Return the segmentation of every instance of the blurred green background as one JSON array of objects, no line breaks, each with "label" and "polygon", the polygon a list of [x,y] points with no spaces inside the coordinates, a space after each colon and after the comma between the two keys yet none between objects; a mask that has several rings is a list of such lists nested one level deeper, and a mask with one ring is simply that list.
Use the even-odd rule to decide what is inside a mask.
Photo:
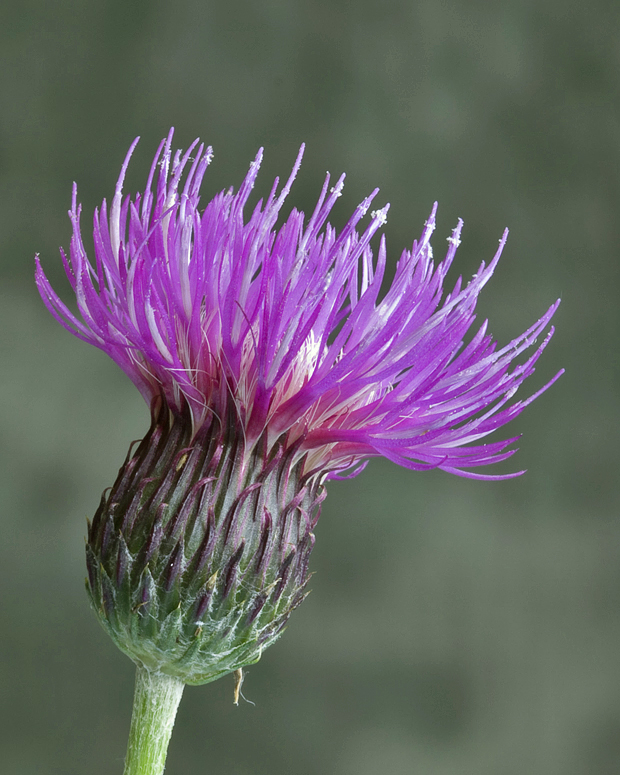
[{"label": "blurred green background", "polygon": [[140,188],[157,144],[173,124],[181,147],[199,135],[216,149],[203,197],[240,181],[260,145],[266,146],[261,193],[290,169],[300,142],[308,143],[305,161],[289,202],[311,210],[326,170],[349,175],[333,221],[340,226],[374,185],[392,205],[386,231],[391,263],[418,236],[435,198],[441,202],[434,248],[440,256],[459,215],[466,221],[456,272],[470,273],[493,254],[504,226],[512,230],[502,262],[479,307],[502,344],[525,329],[559,295],[558,331],[530,384],[530,393],[565,365],[563,379],[514,423],[512,431],[524,434],[514,466],[529,468],[527,476],[499,484],[470,481],[435,472],[415,474],[378,460],[357,480],[332,484],[317,533],[311,596],[295,614],[282,640],[248,671],[244,692],[255,704],[232,705],[232,679],[186,690],[170,749],[167,774],[230,773],[237,775],[603,775],[620,772],[620,556],[617,469],[620,205],[620,4],[598,0],[443,1],[160,0],[9,0],[0,6],[0,263],[1,429],[0,596],[0,771],[9,775],[106,775],[121,772],[131,709],[133,666],[108,640],[89,610],[83,588],[85,519],[113,479],[131,441],[145,433],[149,414],[134,388],[105,355],[72,338],[51,319],[37,296],[32,277],[36,251],[55,285],[64,288],[57,246],[68,246],[71,182],[78,181],[85,232],[95,206],[111,194],[130,140],[142,135],[125,190]]}]

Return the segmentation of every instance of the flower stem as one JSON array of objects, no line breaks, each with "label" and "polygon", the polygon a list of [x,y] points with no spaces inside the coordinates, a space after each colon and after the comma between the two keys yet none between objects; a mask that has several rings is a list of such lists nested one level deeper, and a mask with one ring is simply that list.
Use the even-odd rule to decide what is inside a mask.
[{"label": "flower stem", "polygon": [[141,667],[137,667],[133,710],[124,775],[161,775],[164,771],[167,750],[172,731],[177,710],[185,684],[176,678],[159,673],[151,672]]}]

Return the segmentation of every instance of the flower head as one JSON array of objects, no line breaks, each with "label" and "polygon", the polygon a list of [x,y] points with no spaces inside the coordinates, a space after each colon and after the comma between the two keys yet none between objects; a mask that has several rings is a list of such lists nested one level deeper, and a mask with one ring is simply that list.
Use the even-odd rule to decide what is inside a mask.
[{"label": "flower head", "polygon": [[94,216],[94,263],[88,259],[80,234],[80,213],[75,186],[70,216],[74,228],[69,257],[62,253],[67,275],[76,294],[81,320],[55,294],[37,261],[36,279],[42,298],[54,316],[76,336],[104,350],[129,375],[149,404],[160,395],[174,414],[189,410],[194,428],[220,421],[233,406],[248,439],[256,439],[267,429],[272,440],[287,432],[290,439],[304,438],[298,451],[309,466],[332,477],[370,457],[383,456],[412,469],[438,468],[467,477],[495,478],[464,471],[504,459],[512,439],[480,445],[479,441],[515,417],[554,380],[525,401],[510,402],[516,390],[531,372],[548,339],[521,365],[514,361],[533,344],[552,318],[558,301],[528,330],[499,350],[483,323],[466,345],[464,341],[474,323],[477,297],[493,273],[506,240],[506,231],[494,258],[463,287],[460,278],[448,294],[443,283],[460,241],[462,221],[453,231],[444,260],[435,265],[430,240],[435,224],[436,204],[418,241],[401,255],[390,290],[379,298],[387,259],[383,237],[375,261],[370,243],[375,232],[385,223],[388,206],[372,211],[366,227],[358,229],[378,191],[362,202],[339,235],[326,221],[343,188],[344,174],[330,190],[328,174],[314,211],[308,220],[295,208],[279,227],[276,223],[301,161],[303,145],[290,177],[279,193],[277,179],[266,202],[259,202],[248,217],[245,211],[263,157],[260,150],[238,192],[220,192],[200,211],[200,187],[213,152],[196,141],[185,153],[171,153],[172,131],[156,153],[144,193],[123,198],[123,181],[135,141],[124,162],[109,213],[105,200]]},{"label": "flower head", "polygon": [[79,317],[53,291],[37,259],[36,281],[43,300],[56,319],[78,337],[104,350],[129,375],[153,410],[153,426],[135,453],[129,455],[111,492],[105,494],[88,534],[89,592],[98,616],[120,647],[139,663],[199,684],[258,659],[262,649],[277,637],[293,608],[303,599],[308,559],[325,479],[357,474],[371,456],[382,456],[414,470],[434,468],[474,478],[502,478],[469,470],[508,458],[514,438],[484,443],[486,437],[515,417],[560,375],[524,401],[513,400],[515,392],[531,373],[551,334],[524,361],[519,358],[547,328],[558,302],[525,332],[500,349],[487,332],[486,322],[471,334],[478,295],[493,274],[506,240],[505,231],[495,256],[464,286],[460,278],[448,293],[443,286],[460,241],[461,221],[450,235],[446,257],[435,266],[430,240],[435,224],[436,204],[417,242],[401,255],[389,290],[380,293],[386,267],[386,242],[382,236],[375,259],[370,240],[385,222],[388,206],[370,211],[377,189],[359,205],[340,234],[326,221],[343,189],[344,174],[331,189],[328,174],[311,218],[294,209],[278,226],[279,215],[301,163],[303,146],[284,187],[276,180],[268,197],[246,212],[263,154],[260,150],[238,192],[223,191],[200,210],[200,187],[213,153],[197,141],[184,153],[171,151],[172,131],[157,150],[143,194],[123,197],[123,182],[134,144],[125,158],[109,213],[105,200],[94,216],[94,261],[89,260],[82,241],[75,185],[70,216],[74,230],[68,257],[62,253],[66,273],[76,295]]}]

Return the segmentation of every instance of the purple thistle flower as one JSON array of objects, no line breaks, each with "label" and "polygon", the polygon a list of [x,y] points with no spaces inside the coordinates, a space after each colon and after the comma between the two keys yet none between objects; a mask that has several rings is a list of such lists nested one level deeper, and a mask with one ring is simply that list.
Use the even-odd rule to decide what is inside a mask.
[{"label": "purple thistle flower", "polygon": [[[69,258],[61,251],[82,319],[73,314],[53,290],[37,259],[36,280],[42,299],[57,320],[78,337],[104,350],[130,377],[150,405],[160,396],[174,414],[190,413],[194,432],[235,412],[249,446],[267,431],[270,444],[286,433],[289,444],[300,440],[295,458],[305,458],[305,469],[332,478],[359,471],[369,457],[382,456],[414,470],[437,468],[474,479],[507,478],[521,473],[496,476],[465,471],[505,459],[516,451],[507,449],[515,438],[484,444],[477,443],[515,417],[560,376],[561,372],[527,400],[510,403],[518,387],[528,377],[554,330],[523,364],[514,361],[537,341],[560,302],[555,302],[535,324],[500,350],[487,331],[486,322],[464,343],[474,322],[477,297],[492,275],[507,238],[506,230],[494,258],[463,287],[460,277],[450,294],[442,286],[459,244],[462,221],[454,228],[445,259],[435,267],[430,241],[435,225],[436,203],[418,241],[402,253],[392,285],[383,298],[378,298],[386,264],[385,239],[381,239],[376,262],[369,242],[385,221],[388,205],[373,212],[361,234],[358,227],[379,190],[364,199],[339,235],[326,221],[343,188],[344,174],[330,190],[328,174],[311,219],[294,209],[278,229],[277,219],[301,163],[303,145],[290,177],[279,194],[277,178],[266,203],[259,202],[248,219],[244,212],[263,157],[260,150],[238,192],[222,192],[199,211],[199,190],[213,153],[196,140],[186,152],[171,154],[172,130],[155,155],[144,194],[122,198],[123,180],[136,139],[125,158],[109,214],[105,200],[94,216],[95,265],[88,260],[80,232],[80,212],[75,185],[70,216],[74,228]],[[159,166],[155,196],[151,187]]]},{"label": "purple thistle flower", "polygon": [[259,202],[248,219],[244,213],[263,155],[259,152],[238,192],[222,192],[199,211],[199,190],[212,153],[197,141],[184,153],[171,154],[172,130],[155,156],[143,195],[123,198],[122,185],[135,141],[125,159],[109,214],[105,200],[94,216],[94,264],[88,259],[81,236],[75,185],[70,215],[74,231],[68,257],[60,251],[81,317],[74,315],[53,290],[37,259],[35,282],[52,315],[73,334],[105,351],[129,376],[152,408],[152,427],[135,451],[130,451],[113,487],[105,492],[87,534],[88,592],[98,618],[114,640],[138,665],[192,683],[204,683],[256,661],[279,634],[306,593],[309,559],[326,479],[357,475],[371,456],[382,456],[414,470],[434,468],[477,479],[508,478],[467,471],[508,458],[515,438],[483,444],[478,442],[515,417],[562,373],[525,401],[510,401],[523,381],[531,374],[552,332],[522,364],[516,361],[542,335],[557,307],[558,301],[528,330],[500,350],[483,325],[470,337],[478,295],[492,275],[506,240],[505,231],[496,254],[463,288],[461,278],[447,295],[442,286],[459,244],[462,223],[453,231],[445,259],[435,267],[429,241],[435,225],[436,204],[418,242],[402,253],[389,291],[379,298],[387,260],[383,237],[375,261],[370,239],[385,222],[388,206],[371,212],[366,228],[357,230],[378,191],[364,199],[339,235],[326,221],[343,188],[343,175],[331,189],[328,175],[310,220],[295,209],[278,229],[278,216],[300,165],[303,145],[288,181],[279,193],[277,178],[265,203]]}]

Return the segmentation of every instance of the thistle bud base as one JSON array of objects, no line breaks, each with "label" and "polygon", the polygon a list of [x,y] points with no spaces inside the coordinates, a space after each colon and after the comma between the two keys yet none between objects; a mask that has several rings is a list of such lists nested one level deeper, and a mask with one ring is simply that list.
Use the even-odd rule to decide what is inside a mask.
[{"label": "thistle bud base", "polygon": [[303,463],[296,447],[283,438],[270,445],[264,437],[249,445],[234,418],[195,433],[188,418],[172,414],[164,403],[154,414],[151,429],[134,452],[129,454],[112,489],[105,493],[87,536],[88,591],[95,613],[116,644],[141,667],[194,684],[206,683],[257,661],[265,648],[278,638],[290,615],[306,595],[309,556],[314,542],[313,530],[325,492],[316,478],[303,476]]}]

